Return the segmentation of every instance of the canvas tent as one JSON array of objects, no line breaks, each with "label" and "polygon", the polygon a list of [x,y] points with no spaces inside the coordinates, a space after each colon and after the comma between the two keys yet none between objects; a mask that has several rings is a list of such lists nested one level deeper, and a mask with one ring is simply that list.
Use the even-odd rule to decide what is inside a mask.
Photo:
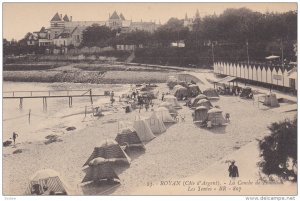
[{"label": "canvas tent", "polygon": [[169,76],[167,80],[167,86],[171,89],[173,89],[175,85],[179,84],[178,83],[178,81],[176,77],[174,76]]},{"label": "canvas tent", "polygon": [[194,97],[201,93],[201,91],[198,85],[192,84],[188,86],[188,90],[190,95],[193,97]]},{"label": "canvas tent", "polygon": [[272,107],[279,107],[279,104],[277,99],[276,94],[271,93],[268,95],[266,95],[264,101],[264,105]]},{"label": "canvas tent", "polygon": [[196,105],[200,100],[205,99],[207,100],[207,97],[203,94],[198,95],[195,99],[193,99],[191,106],[192,107],[196,107]]},{"label": "canvas tent", "polygon": [[215,126],[224,125],[222,124],[226,123],[226,121],[222,114],[222,110],[218,108],[213,108],[208,111],[208,116],[207,120],[210,121],[211,121],[212,125]]},{"label": "canvas tent", "polygon": [[150,117],[145,120],[148,122],[148,123],[152,132],[155,134],[160,134],[166,131],[166,128],[162,120],[158,116],[155,111],[153,111]]},{"label": "canvas tent", "polygon": [[213,98],[219,98],[219,96],[216,90],[212,88],[209,88],[205,90],[204,89],[203,94],[207,96],[208,99]]},{"label": "canvas tent", "polygon": [[173,89],[176,91],[177,89],[182,88],[186,88],[181,85],[177,85],[179,84],[175,85]]},{"label": "canvas tent", "polygon": [[82,183],[88,182],[91,181],[95,181],[95,182],[103,180],[118,180],[118,183],[120,180],[118,176],[115,172],[111,166],[109,161],[108,160],[101,157],[98,157],[89,162],[89,167],[86,169],[85,170],[86,174],[82,181]]},{"label": "canvas tent", "polygon": [[36,172],[35,174],[31,176],[30,181],[25,193],[27,195],[50,195],[48,194],[55,195],[70,195],[73,193],[72,192],[66,183],[62,178],[59,173],[54,170],[50,169],[44,169]]},{"label": "canvas tent", "polygon": [[208,117],[208,109],[204,106],[201,106],[197,107],[194,113],[194,118],[193,120],[195,123],[200,122],[202,123],[206,121]]},{"label": "canvas tent", "polygon": [[168,123],[174,123],[176,122],[172,117],[169,112],[168,109],[167,109],[164,107],[160,107],[156,110],[158,117],[163,121],[161,122]]},{"label": "canvas tent", "polygon": [[195,104],[191,107],[194,108],[196,108],[200,106],[203,106],[207,108],[208,109],[210,109],[212,106],[211,102],[209,100],[205,99],[202,99],[200,100]]},{"label": "canvas tent", "polygon": [[172,105],[175,109],[179,109],[182,108],[178,102],[175,96],[170,95],[166,95],[164,98],[164,101],[172,104]]},{"label": "canvas tent", "polygon": [[139,147],[144,149],[145,148],[144,145],[138,135],[136,131],[132,128],[126,127],[127,128],[123,128],[120,132],[119,131],[115,139],[118,143],[121,146],[125,146],[130,148],[133,147]]},{"label": "canvas tent", "polygon": [[167,108],[171,115],[174,115],[178,113],[176,109],[173,107],[171,103],[167,102],[162,102],[159,106],[159,107],[163,107]]},{"label": "canvas tent", "polygon": [[147,142],[155,138],[155,136],[151,130],[150,126],[149,125],[145,119],[138,118],[138,119],[134,121],[133,126],[134,129],[137,133],[142,142]]},{"label": "canvas tent", "polygon": [[177,99],[178,100],[183,100],[184,97],[189,97],[189,93],[190,94],[187,88],[183,87],[180,87],[182,88],[178,88],[175,92],[174,95]]},{"label": "canvas tent", "polygon": [[180,81],[177,83],[185,88],[188,88],[188,83],[184,81]]},{"label": "canvas tent", "polygon": [[107,159],[111,159],[112,162],[123,162],[127,164],[130,164],[131,159],[129,157],[115,140],[109,139],[105,139],[107,140],[102,141],[99,146],[95,147],[94,150],[88,159],[83,166],[89,165],[88,164],[89,162],[95,158],[101,157]]}]

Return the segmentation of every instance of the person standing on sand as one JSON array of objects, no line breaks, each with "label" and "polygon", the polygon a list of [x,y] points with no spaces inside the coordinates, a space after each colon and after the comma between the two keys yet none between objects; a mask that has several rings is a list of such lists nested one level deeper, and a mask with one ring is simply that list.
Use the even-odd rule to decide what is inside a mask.
[{"label": "person standing on sand", "polygon": [[164,95],[165,95],[163,91],[162,95],[162,99],[160,100],[164,101]]},{"label": "person standing on sand", "polygon": [[15,145],[15,141],[18,136],[18,134],[14,132],[13,133],[13,140]]},{"label": "person standing on sand", "polygon": [[230,166],[229,167],[228,172],[229,170],[229,177],[236,178],[234,177],[239,177],[238,167],[235,165],[235,161],[232,161]]}]

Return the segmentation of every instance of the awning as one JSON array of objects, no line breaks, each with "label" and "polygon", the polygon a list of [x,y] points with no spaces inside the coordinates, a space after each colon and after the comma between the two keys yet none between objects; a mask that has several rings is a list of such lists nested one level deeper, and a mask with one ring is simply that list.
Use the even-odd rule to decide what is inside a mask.
[{"label": "awning", "polygon": [[216,83],[218,83],[227,84],[227,83],[235,81],[237,78],[236,77],[228,76],[226,77],[221,79],[215,82]]}]

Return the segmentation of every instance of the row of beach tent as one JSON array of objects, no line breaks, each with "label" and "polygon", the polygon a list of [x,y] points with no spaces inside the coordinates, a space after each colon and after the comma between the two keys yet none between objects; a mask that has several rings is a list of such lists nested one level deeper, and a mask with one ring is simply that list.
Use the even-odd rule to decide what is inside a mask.
[{"label": "row of beach tent", "polygon": [[[131,159],[124,150],[134,148],[145,149],[144,143],[146,143],[154,139],[156,135],[165,132],[167,129],[165,125],[167,123],[176,123],[173,117],[177,112],[175,108],[179,109],[181,107],[174,96],[165,96],[165,102],[162,102],[156,110],[152,111],[151,115],[147,118],[137,117],[132,125],[124,122],[118,122],[121,128],[118,132],[115,139],[106,139],[97,146],[95,148],[83,166],[84,167],[83,171],[86,173],[81,183],[92,182],[97,182],[105,180],[115,182],[121,182],[113,167],[116,165],[130,165]],[[76,194],[76,192],[70,188],[63,177],[57,172],[51,169],[45,169],[38,171],[31,177],[25,193],[27,195],[69,195]]]}]

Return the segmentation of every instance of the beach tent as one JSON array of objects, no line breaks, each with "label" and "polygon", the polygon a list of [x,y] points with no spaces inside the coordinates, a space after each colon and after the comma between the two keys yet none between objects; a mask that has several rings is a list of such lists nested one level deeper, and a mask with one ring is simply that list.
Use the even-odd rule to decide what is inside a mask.
[{"label": "beach tent", "polygon": [[176,77],[174,76],[169,76],[167,80],[167,86],[171,89],[173,89],[175,85],[179,84],[178,83],[178,81]]},{"label": "beach tent", "polygon": [[159,106],[159,107],[163,107],[167,108],[170,114],[173,115],[178,114],[177,110],[175,109],[171,103],[167,102],[162,102]]},{"label": "beach tent", "polygon": [[243,88],[243,89],[240,95],[241,98],[250,98],[250,94],[252,93],[252,89],[250,87],[247,87]]},{"label": "beach tent", "polygon": [[133,127],[134,129],[137,133],[142,142],[147,142],[155,138],[155,136],[151,130],[150,126],[149,125],[145,119],[138,118],[140,119],[135,120],[133,124]]},{"label": "beach tent", "polygon": [[160,107],[156,109],[156,110],[158,117],[163,121],[161,122],[168,123],[176,123],[176,122],[172,117],[169,112],[168,109],[167,109],[164,107]]},{"label": "beach tent", "polygon": [[212,88],[209,88],[205,90],[204,89],[203,94],[207,96],[208,99],[213,98],[218,98],[219,96],[216,90]]},{"label": "beach tent", "polygon": [[185,88],[188,88],[188,83],[184,81],[180,81],[177,83]]},{"label": "beach tent", "polygon": [[199,94],[196,98],[192,100],[191,107],[196,107],[196,105],[200,100],[205,99],[207,100],[207,97],[203,94]]},{"label": "beach tent", "polygon": [[139,147],[144,149],[145,148],[144,145],[138,135],[136,131],[132,128],[126,127],[127,128],[123,128],[120,132],[119,131],[115,139],[121,147],[122,146],[126,146],[130,148],[131,147]]},{"label": "beach tent", "polygon": [[222,114],[222,110],[218,108],[213,108],[208,111],[208,116],[207,120],[210,121],[213,126],[217,126],[222,125],[225,123],[226,123],[226,121]]},{"label": "beach tent", "polygon": [[83,178],[82,183],[93,181],[95,182],[103,180],[110,180],[110,181],[114,180],[118,180],[118,183],[120,180],[118,176],[113,169],[110,164],[110,161],[104,158],[100,157],[98,157],[89,162],[89,167],[84,170],[86,173],[85,177]]},{"label": "beach tent", "polygon": [[201,122],[201,123],[206,121],[208,117],[208,108],[207,108],[204,106],[200,106],[198,107],[197,107],[194,113],[194,120],[192,121],[197,122]]},{"label": "beach tent", "polygon": [[184,97],[189,97],[190,94],[187,88],[183,87],[180,88],[179,88],[175,91],[174,95],[177,99],[178,100],[183,100]]},{"label": "beach tent", "polygon": [[180,88],[185,88],[181,85],[177,85],[179,84],[175,85],[173,89],[176,91],[176,90]]},{"label": "beach tent", "polygon": [[209,108],[213,107],[210,101],[206,99],[202,99],[200,100],[193,106],[192,107],[192,108],[196,108],[200,106],[205,106],[207,109],[211,109]]},{"label": "beach tent", "polygon": [[148,123],[152,132],[155,134],[160,134],[166,131],[166,128],[161,118],[159,118],[155,111],[153,111],[150,117],[145,120],[148,122]]},{"label": "beach tent", "polygon": [[277,99],[276,94],[271,93],[268,95],[266,95],[264,101],[264,105],[272,107],[279,107],[279,104]]},{"label": "beach tent", "polygon": [[99,146],[95,147],[94,150],[88,159],[83,166],[89,165],[88,164],[89,162],[95,158],[101,157],[107,159],[111,159],[111,161],[116,162],[123,162],[127,164],[130,164],[131,159],[129,157],[115,140],[109,139],[105,139],[107,140],[102,141]]},{"label": "beach tent", "polygon": [[54,170],[50,169],[44,169],[38,171],[33,175],[31,176],[30,181],[25,193],[27,195],[49,195],[51,192],[51,195],[70,195],[73,193],[72,192],[66,183],[62,178],[59,173]]},{"label": "beach tent", "polygon": [[198,85],[192,84],[188,86],[188,90],[190,95],[193,97],[194,97],[201,93],[201,91]]},{"label": "beach tent", "polygon": [[164,101],[172,104],[172,105],[175,109],[179,109],[182,108],[178,102],[175,96],[170,95],[166,95],[164,98]]}]

